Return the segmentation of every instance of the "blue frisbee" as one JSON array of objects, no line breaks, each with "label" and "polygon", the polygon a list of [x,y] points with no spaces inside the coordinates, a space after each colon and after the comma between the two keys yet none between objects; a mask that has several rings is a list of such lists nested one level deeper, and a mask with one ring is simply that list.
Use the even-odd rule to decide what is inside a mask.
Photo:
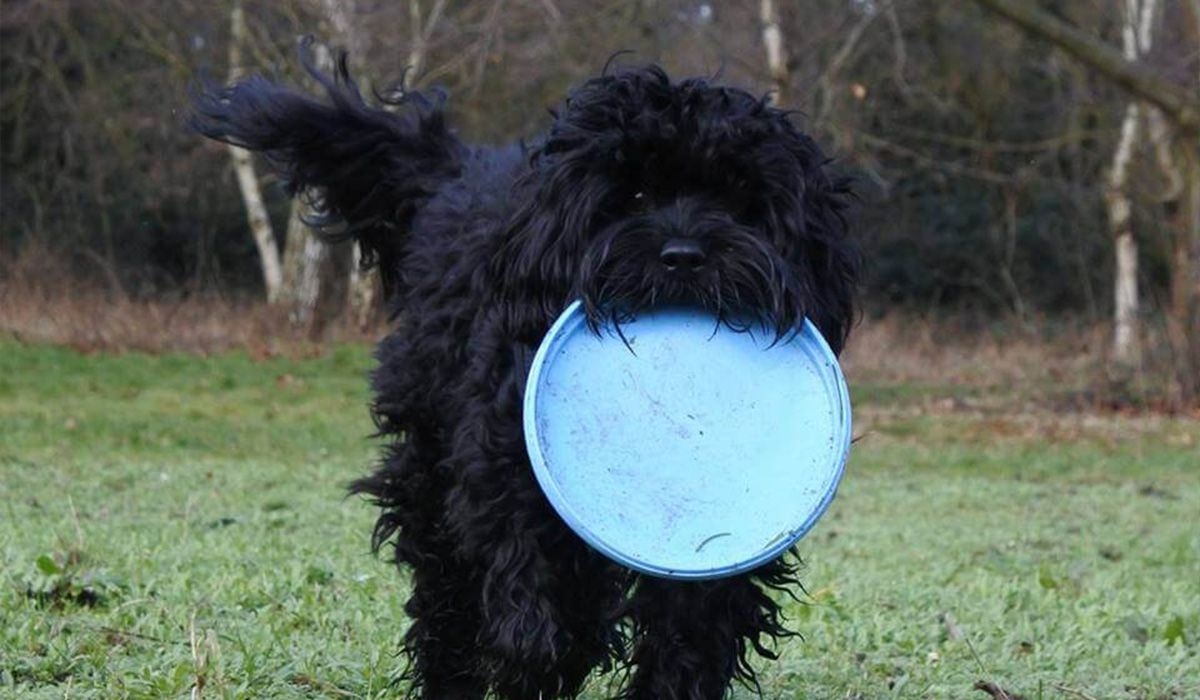
[{"label": "blue frisbee", "polygon": [[590,331],[579,301],[574,303],[557,319],[538,349],[527,381],[523,416],[526,445],[538,483],[563,521],[591,546],[620,564],[651,575],[680,579],[720,578],[753,569],[781,555],[813,526],[835,495],[851,442],[851,410],[846,384],[835,357],[815,327],[807,319],[796,334],[777,343],[768,332],[734,332],[697,308],[665,307],[642,313],[617,329],[602,325],[599,335]]}]

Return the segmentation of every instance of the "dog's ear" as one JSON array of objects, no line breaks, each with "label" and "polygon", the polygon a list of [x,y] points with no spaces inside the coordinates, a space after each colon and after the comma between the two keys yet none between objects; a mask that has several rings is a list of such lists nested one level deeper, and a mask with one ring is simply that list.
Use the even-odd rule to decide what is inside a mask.
[{"label": "dog's ear", "polygon": [[578,264],[603,212],[603,205],[622,176],[619,171],[628,151],[641,147],[630,139],[648,124],[659,125],[647,110],[652,102],[660,112],[671,100],[672,86],[665,72],[653,65],[644,69],[604,73],[573,89],[560,109],[550,111],[555,120],[547,135],[531,150],[530,167],[513,190],[517,205],[503,229],[503,243],[491,269],[508,298],[536,296],[538,308],[556,316],[571,296],[578,293]]},{"label": "dog's ear", "polygon": [[501,248],[493,260],[492,272],[505,297],[536,298],[537,313],[551,317],[558,314],[575,289],[578,263],[583,254],[610,186],[609,177],[593,168],[595,161],[605,149],[603,142],[598,141],[561,151],[540,148],[533,153],[530,168],[512,190],[517,206],[503,227]]},{"label": "dog's ear", "polygon": [[339,54],[333,76],[317,68],[305,42],[300,56],[306,70],[323,88],[328,101],[322,101],[255,75],[229,87],[206,87],[194,93],[191,126],[205,136],[262,153],[287,181],[290,191],[312,196],[318,216],[312,223],[330,238],[354,238],[362,246],[365,265],[380,259],[385,289],[394,288],[395,267],[392,262],[416,208],[436,190],[439,184],[459,171],[464,148],[448,129],[439,100],[415,92],[407,93],[390,110],[368,106],[348,71],[345,53]]},{"label": "dog's ear", "polygon": [[795,128],[785,113],[771,108],[776,124],[776,134],[758,156],[764,192],[766,226],[776,237],[775,244],[787,260],[792,263],[806,299],[806,314],[821,332],[835,353],[840,353],[854,320],[856,290],[861,268],[861,253],[849,234],[847,213],[853,198],[849,180],[833,173],[829,161],[812,139]]}]

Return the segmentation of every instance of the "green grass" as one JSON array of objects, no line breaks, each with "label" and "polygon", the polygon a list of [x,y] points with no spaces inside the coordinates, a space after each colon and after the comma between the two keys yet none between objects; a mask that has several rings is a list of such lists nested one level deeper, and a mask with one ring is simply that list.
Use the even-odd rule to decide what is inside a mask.
[{"label": "green grass", "polygon": [[[372,458],[364,376],[370,363],[367,349],[341,346],[316,359],[257,361],[235,354],[206,359],[182,356],[82,356],[67,350],[0,343],[0,698],[183,698],[201,684],[203,697],[258,698],[391,697],[400,663],[394,652],[404,628],[405,581],[366,551],[372,509],[344,495],[344,484],[366,469]],[[1200,696],[1200,425],[1187,419],[1098,417],[970,407],[980,393],[945,387],[947,395],[965,397],[967,409],[937,410],[940,387],[866,385],[856,388],[859,441],[835,506],[802,544],[809,596],[788,611],[805,637],[782,644],[780,662],[762,665],[767,698],[987,698],[971,686],[981,678],[1031,698],[1179,698]],[[602,678],[588,697],[604,697]]]}]

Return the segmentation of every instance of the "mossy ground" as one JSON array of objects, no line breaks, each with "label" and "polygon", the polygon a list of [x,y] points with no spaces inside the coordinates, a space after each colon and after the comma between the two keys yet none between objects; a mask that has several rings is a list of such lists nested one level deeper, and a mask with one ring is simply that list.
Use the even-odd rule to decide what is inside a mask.
[{"label": "mossy ground", "polygon": [[[343,489],[373,461],[365,377],[371,361],[363,345],[336,346],[313,358],[256,360],[237,352],[206,358],[182,355],[82,355],[66,349],[2,343],[0,361],[0,698],[149,698],[189,696],[243,698],[378,698],[395,696],[406,581],[367,551],[373,510]],[[891,384],[855,383],[858,441],[835,505],[802,545],[807,593],[788,610],[803,637],[782,644],[780,661],[761,665],[766,698],[983,698],[973,685],[983,679],[1027,698],[1179,698],[1200,696],[1200,427],[1194,419],[1062,413],[1010,403],[998,406],[959,388]],[[604,698],[606,678],[597,678],[587,697]]]}]

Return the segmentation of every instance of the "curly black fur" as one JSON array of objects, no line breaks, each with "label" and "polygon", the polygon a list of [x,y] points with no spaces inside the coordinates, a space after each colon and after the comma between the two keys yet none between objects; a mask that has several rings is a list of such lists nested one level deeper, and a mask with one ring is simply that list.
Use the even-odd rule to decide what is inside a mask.
[{"label": "curly black fur", "polygon": [[[673,83],[659,67],[608,73],[573,90],[544,137],[530,145],[496,148],[465,146],[447,127],[441,100],[411,92],[388,110],[367,105],[341,62],[333,77],[308,66],[328,98],[317,100],[258,77],[197,95],[193,125],[207,136],[263,152],[297,191],[319,192],[322,228],[355,239],[381,270],[399,326],[378,348],[373,415],[387,443],[379,470],[352,485],[381,507],[372,545],[393,544],[396,563],[411,572],[415,590],[405,608],[413,621],[405,637],[413,691],[424,698],[480,699],[489,692],[506,699],[574,698],[594,668],[630,667],[622,699],[720,699],[734,678],[756,686],[751,655],[771,656],[770,642],[788,633],[770,591],[797,585],[793,566],[781,559],[747,575],[706,582],[669,581],[637,575],[607,560],[582,543],[553,512],[533,479],[522,437],[522,393],[531,358],[549,325],[571,300],[581,297],[592,324],[619,322],[654,304],[683,301],[704,307],[735,328],[762,323],[785,336],[807,315],[838,352],[849,330],[858,261],[845,229],[846,183],[830,174],[822,151],[781,111],[748,93],[696,79]],[[688,240],[704,253],[703,263],[680,269],[662,263],[664,242]]]}]

